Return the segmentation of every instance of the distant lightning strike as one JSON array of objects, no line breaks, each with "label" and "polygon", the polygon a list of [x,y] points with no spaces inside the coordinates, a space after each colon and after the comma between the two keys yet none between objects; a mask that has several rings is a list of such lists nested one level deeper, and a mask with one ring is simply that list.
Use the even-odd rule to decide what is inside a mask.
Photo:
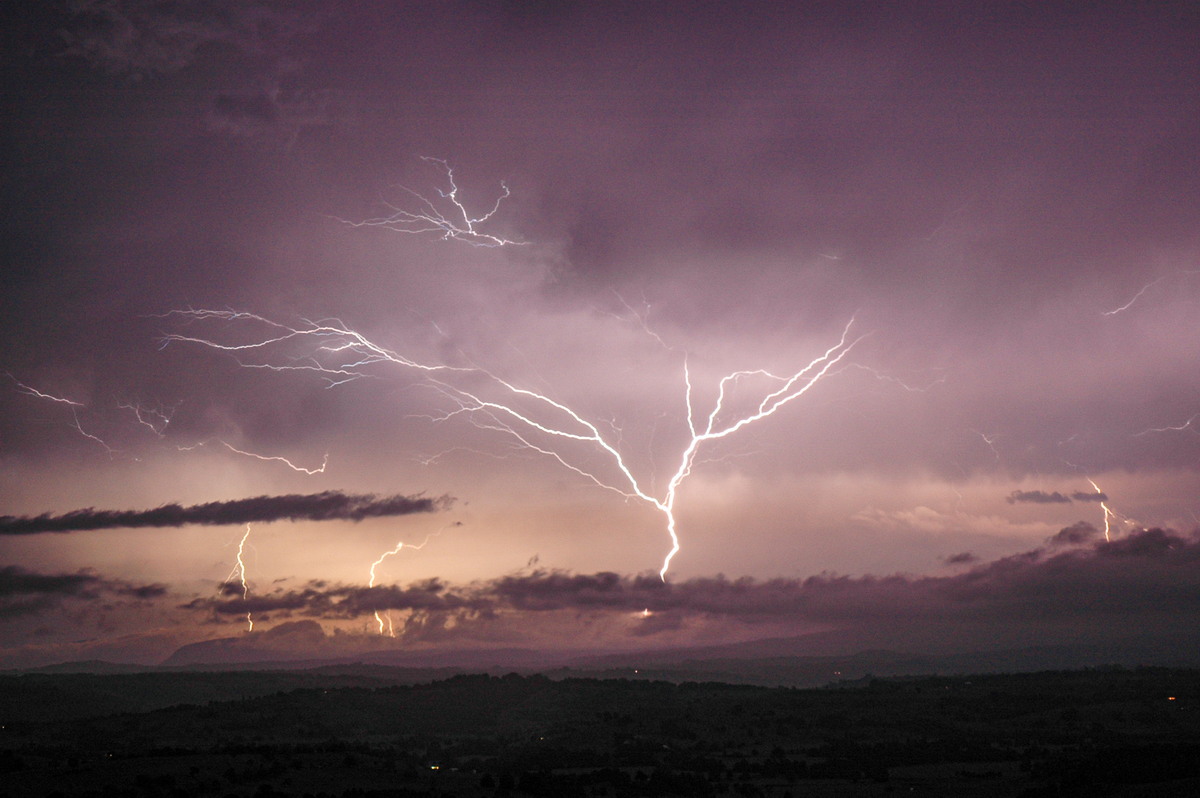
[{"label": "distant lightning strike", "polygon": [[485,224],[497,213],[503,200],[511,195],[505,183],[500,184],[501,192],[490,210],[482,215],[473,217],[459,198],[459,187],[456,183],[453,169],[445,160],[429,157],[421,157],[424,162],[439,165],[444,172],[449,186],[448,190],[435,189],[442,200],[445,211],[425,196],[405,186],[400,188],[416,199],[416,210],[389,205],[393,213],[389,216],[354,222],[339,220],[354,227],[379,227],[398,232],[415,235],[430,233],[439,234],[442,240],[460,241],[477,247],[494,248],[525,243],[507,239],[484,232],[477,226]]},{"label": "distant lightning strike", "polygon": [[[245,547],[251,532],[251,525],[247,523],[245,532],[240,541],[238,547],[235,564],[229,574],[224,581],[226,585],[233,583],[236,576],[242,588],[242,597],[244,602],[248,597],[248,585],[244,557]],[[247,632],[252,632],[254,627],[252,613],[248,611],[245,616],[248,624]]]},{"label": "distant lightning strike", "polygon": [[[368,588],[376,587],[377,575],[377,569],[387,557],[398,554],[402,549],[422,550],[432,538],[439,536],[446,527],[431,533],[418,545],[407,544],[402,541],[397,543],[392,549],[381,554],[370,566]],[[374,616],[377,623],[379,634],[395,638],[396,636],[390,609],[383,615],[376,609]],[[460,526],[462,522],[456,522],[453,526]]]},{"label": "distant lightning strike", "polygon": [[978,430],[970,430],[981,438],[992,452],[997,462],[1001,460],[999,452],[995,447],[995,442],[998,436],[994,434],[990,436]]},{"label": "distant lightning strike", "polygon": [[1196,430],[1194,423],[1200,416],[1200,414],[1195,414],[1181,424],[1176,426],[1170,426],[1159,428],[1150,428],[1134,434],[1134,438],[1153,433],[1180,432],[1191,429],[1194,433]]},{"label": "distant lightning strike", "polygon": [[[252,322],[266,327],[270,333],[248,344],[226,344],[204,338],[174,334],[165,336],[162,343],[189,342],[243,357],[256,354],[264,358],[270,349],[311,339],[321,342],[303,359],[280,364],[267,362],[241,363],[247,367],[314,373],[325,377],[331,386],[368,376],[367,367],[388,363],[423,372],[430,385],[456,406],[439,420],[465,415],[479,428],[506,433],[527,448],[557,460],[560,465],[609,491],[650,504],[664,515],[671,545],[658,573],[663,580],[680,547],[675,510],[679,487],[691,473],[699,450],[707,442],[724,438],[773,414],[782,407],[805,394],[851,351],[861,338],[849,339],[853,320],[845,326],[838,341],[804,367],[787,377],[760,370],[736,371],[719,379],[715,404],[701,422],[694,400],[694,388],[686,359],[682,367],[689,439],[678,458],[678,465],[661,495],[653,495],[632,472],[619,448],[597,426],[566,405],[543,394],[520,387],[480,368],[421,364],[378,345],[336,320],[308,322],[306,327],[290,327],[250,313],[202,309],[171,312],[189,321],[211,320]],[[748,378],[762,378],[769,382],[756,408],[730,420],[721,418],[731,386]],[[564,450],[553,448],[555,442],[578,442],[591,445],[617,469],[615,483],[572,461]],[[494,401],[447,381],[462,374],[484,375],[509,398],[506,402]],[[516,403],[527,402],[557,421],[543,421],[521,411]]]},{"label": "distant lightning strike", "polygon": [[[1111,535],[1113,523],[1119,519],[1124,521],[1127,525],[1135,527],[1140,526],[1136,521],[1113,510],[1108,506],[1106,494],[1093,479],[1084,473],[1084,478],[1091,486],[1097,495],[1098,501],[1104,513],[1104,536],[1106,542],[1111,542]],[[1063,460],[1068,466],[1081,471],[1081,467],[1069,461]]]},{"label": "distant lightning strike", "polygon": [[1150,289],[1156,285],[1171,277],[1185,275],[1200,274],[1200,270],[1181,270],[1174,273],[1164,275],[1146,284],[1126,303],[1112,310],[1103,312],[1102,315],[1108,317],[1114,316],[1127,310],[1133,305]]},{"label": "distant lightning strike", "polygon": [[[1100,505],[1104,512],[1104,523],[1105,521],[1104,533],[1106,541],[1111,541],[1110,533],[1111,529],[1111,522],[1115,516],[1113,512],[1107,505],[1106,500],[1101,500]],[[1087,480],[1092,486],[1097,494],[1103,494],[1103,492],[1094,480],[1087,478]]]},{"label": "distant lightning strike", "polygon": [[1102,315],[1107,316],[1112,316],[1127,310],[1148,290],[1155,285],[1163,281],[1168,275],[1163,276],[1145,285],[1126,303],[1112,310],[1104,312]]},{"label": "distant lightning strike", "polygon": [[[382,564],[383,560],[390,556],[397,554],[404,548],[405,544],[401,541],[392,549],[382,554],[370,565],[368,587],[371,588],[375,587],[377,577],[376,572],[377,567]],[[379,610],[374,610],[374,616],[378,626],[379,635],[385,635],[385,616],[381,616]],[[394,638],[395,632],[390,611],[386,611],[386,619],[387,635]]]},{"label": "distant lightning strike", "polygon": [[[1120,520],[1124,521],[1126,525],[1131,526],[1136,528],[1140,526],[1136,521],[1113,510],[1107,505],[1107,499],[1103,499],[1099,503],[1104,512],[1104,518],[1105,526],[1104,531],[1106,543],[1111,541],[1110,535],[1112,526],[1116,521]],[[1090,478],[1085,477],[1094,489],[1098,495],[1104,495],[1104,491],[1102,491],[1095,481]]]}]

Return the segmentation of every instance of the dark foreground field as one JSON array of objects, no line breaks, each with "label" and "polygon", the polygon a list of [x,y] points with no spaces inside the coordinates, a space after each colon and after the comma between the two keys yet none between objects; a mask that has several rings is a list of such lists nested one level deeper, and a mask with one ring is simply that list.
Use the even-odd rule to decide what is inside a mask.
[{"label": "dark foreground field", "polygon": [[35,674],[0,677],[0,795],[19,796],[607,796],[868,796],[900,794],[962,796],[1200,796],[1200,671],[1148,668],[1004,675],[878,679],[804,690],[715,684],[506,676],[462,676],[410,686],[379,668],[367,673],[151,673],[102,676]]}]

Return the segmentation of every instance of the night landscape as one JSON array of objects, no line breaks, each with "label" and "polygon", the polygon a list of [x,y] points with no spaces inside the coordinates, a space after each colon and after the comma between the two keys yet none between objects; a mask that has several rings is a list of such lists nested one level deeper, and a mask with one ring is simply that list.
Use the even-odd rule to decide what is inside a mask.
[{"label": "night landscape", "polygon": [[1200,10],[1192,3],[681,3],[60,0],[4,7],[0,357],[0,796],[522,796],[1193,795],[1200,792],[1200,109]]}]

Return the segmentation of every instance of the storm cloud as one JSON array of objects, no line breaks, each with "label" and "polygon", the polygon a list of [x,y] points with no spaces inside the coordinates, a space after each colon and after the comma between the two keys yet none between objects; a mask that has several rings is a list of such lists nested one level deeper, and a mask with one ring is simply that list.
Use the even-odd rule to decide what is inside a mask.
[{"label": "storm cloud", "polygon": [[370,494],[349,494],[338,491],[325,491],[321,493],[302,495],[259,496],[245,499],[205,503],[186,507],[172,503],[148,510],[100,510],[85,508],[58,515],[48,513],[36,516],[0,516],[0,535],[27,535],[43,533],[63,533],[106,529],[179,527],[187,525],[207,525],[214,526],[281,521],[319,521],[348,520],[357,522],[365,519],[433,512],[447,508],[453,500],[446,496],[435,498],[397,495],[381,497]]},{"label": "storm cloud", "polygon": [[1025,491],[1019,490],[1015,490],[1006,498],[1006,502],[1011,504],[1020,503],[1037,503],[1041,504],[1060,503],[1070,503],[1071,499],[1058,491],[1050,492],[1046,492],[1039,490]]},{"label": "storm cloud", "polygon": [[[523,617],[536,625],[536,617],[564,612],[578,616],[656,619],[652,627],[632,627],[628,633],[643,637],[657,629],[676,629],[683,619],[722,619],[746,625],[818,626],[870,633],[903,631],[916,637],[955,626],[1016,630],[1073,628],[1095,634],[1134,633],[1151,617],[1161,628],[1200,623],[1200,533],[1186,534],[1151,528],[1111,542],[1100,540],[1068,551],[1036,549],[982,563],[953,576],[844,576],[824,574],[803,579],[761,580],[720,576],[664,583],[657,575],[579,574],[556,570],[537,570],[454,587],[436,579],[403,586],[368,587],[318,584],[246,598],[231,596],[195,600],[184,606],[231,618],[250,612],[272,612],[333,620],[354,618],[385,610],[408,611],[414,615],[484,623],[490,618]],[[1085,530],[1079,524],[1060,533],[1063,540],[1083,540]]]},{"label": "storm cloud", "polygon": [[162,597],[167,591],[163,584],[134,584],[119,580],[108,579],[88,571],[66,574],[44,574],[30,571],[17,566],[0,567],[0,617],[5,619],[41,612],[68,598],[91,600],[103,598],[122,597],[138,600],[149,600]]}]

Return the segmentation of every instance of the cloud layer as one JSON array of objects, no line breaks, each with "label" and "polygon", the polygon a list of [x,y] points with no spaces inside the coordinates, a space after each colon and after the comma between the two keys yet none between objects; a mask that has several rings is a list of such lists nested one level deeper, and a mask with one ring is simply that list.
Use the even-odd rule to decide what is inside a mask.
[{"label": "cloud layer", "polygon": [[[310,584],[303,588],[249,596],[231,595],[194,600],[184,606],[231,618],[250,612],[338,620],[357,618],[379,611],[402,611],[421,618],[423,626],[457,627],[465,637],[498,618],[522,617],[536,626],[538,617],[564,613],[578,618],[612,616],[647,619],[643,626],[670,630],[691,622],[718,619],[767,628],[815,626],[848,630],[868,636],[895,629],[924,640],[932,629],[990,627],[994,632],[1073,627],[1081,633],[1135,634],[1150,616],[1159,627],[1200,624],[1200,533],[1186,535],[1160,529],[1143,530],[1114,542],[1096,541],[1079,525],[1063,530],[1040,548],[978,565],[954,576],[816,576],[804,579],[701,578],[665,583],[655,575],[581,574],[543,569],[455,587],[435,578],[402,587]],[[634,626],[633,634],[652,634],[656,629]]]},{"label": "cloud layer", "polygon": [[164,597],[168,588],[159,584],[133,584],[125,581],[108,579],[90,572],[80,572],[72,574],[42,574],[29,571],[17,566],[0,567],[0,620],[42,612],[58,605],[63,599],[98,600],[116,597],[134,600],[149,600]]},{"label": "cloud layer", "polygon": [[167,504],[151,510],[97,510],[89,507],[59,515],[45,514],[37,516],[0,516],[0,534],[9,536],[125,528],[176,527],[188,525],[227,525],[281,521],[323,521],[340,520],[361,521],[365,519],[433,512],[447,508],[453,500],[445,496],[436,498],[397,495],[382,497],[369,494],[349,494],[338,491],[325,491],[321,493],[302,495],[261,496],[237,500],[212,502],[184,507],[178,504]]}]

